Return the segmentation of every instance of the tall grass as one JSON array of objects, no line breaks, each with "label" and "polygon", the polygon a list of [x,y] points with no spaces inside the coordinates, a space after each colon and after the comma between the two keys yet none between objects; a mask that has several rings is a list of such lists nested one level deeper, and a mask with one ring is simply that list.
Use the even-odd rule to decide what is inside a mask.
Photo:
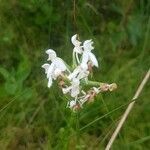
[{"label": "tall grass", "polygon": [[[0,97],[0,149],[68,149],[104,149],[121,115],[124,111],[139,83],[148,69],[150,64],[150,57],[149,44],[150,36],[149,32],[150,23],[149,18],[150,2],[143,0],[134,1],[118,0],[112,1],[100,0],[90,1],[80,0],[72,1],[66,0],[61,2],[57,0],[41,0],[23,1],[10,0],[6,1],[0,0]],[[95,48],[94,52],[98,58],[100,63],[100,69],[94,69],[93,79],[106,82],[116,82],[118,86],[117,92],[99,95],[92,104],[86,106],[77,115],[65,108],[67,101],[56,86],[49,89],[46,86],[46,82],[44,74],[41,68],[45,55],[44,56],[45,49],[50,48],[56,49],[59,56],[63,57],[66,62],[71,62],[72,46],[70,42],[70,38],[74,33],[78,33],[82,39],[93,38],[95,43]],[[112,149],[130,149],[141,150],[150,148],[149,139],[150,132],[149,115],[150,111],[149,106],[149,82],[139,98],[132,112],[114,144]]]}]

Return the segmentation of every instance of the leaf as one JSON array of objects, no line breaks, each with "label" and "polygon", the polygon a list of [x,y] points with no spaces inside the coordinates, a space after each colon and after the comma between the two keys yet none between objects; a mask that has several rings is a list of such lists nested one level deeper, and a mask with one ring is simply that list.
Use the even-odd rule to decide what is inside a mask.
[{"label": "leaf", "polygon": [[19,67],[18,65],[16,76],[17,80],[20,80],[18,81],[23,82],[29,75],[31,71],[31,66],[28,60],[26,55],[22,52],[21,51],[22,60],[19,64]]},{"label": "leaf", "polygon": [[7,93],[11,95],[15,95],[17,87],[17,85],[15,83],[7,82],[5,84],[5,89]]},{"label": "leaf", "polygon": [[0,72],[4,78],[5,80],[9,80],[9,76],[10,76],[9,72],[4,68],[0,67]]}]

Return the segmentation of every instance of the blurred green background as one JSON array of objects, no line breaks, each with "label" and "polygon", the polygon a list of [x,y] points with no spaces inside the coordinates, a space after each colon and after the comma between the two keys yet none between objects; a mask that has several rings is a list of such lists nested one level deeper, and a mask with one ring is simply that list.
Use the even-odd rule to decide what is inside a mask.
[{"label": "blurred green background", "polygon": [[[66,0],[62,1],[58,0],[0,0],[0,149],[4,150],[8,149],[13,150],[40,150],[63,150],[67,149],[72,150],[76,149],[85,150],[95,150],[104,149],[117,123],[131,99],[148,69],[150,65],[150,1],[146,0],[73,0]],[[70,41],[70,37],[78,32],[81,40],[89,39],[93,38],[95,48],[94,52],[99,60],[100,68],[94,70],[94,80],[111,83],[116,81],[118,88],[115,92],[102,94],[96,98],[94,103],[87,105],[77,114],[71,112],[66,106],[67,101],[58,87],[54,85],[51,89],[47,89],[47,81],[41,65],[45,63],[47,57],[45,53],[46,49],[51,48],[57,51],[58,56],[62,57],[69,65],[72,60],[71,56],[73,47]],[[150,83],[148,83],[144,89],[115,142],[112,149],[117,150],[150,150],[150,93],[149,89]]]}]

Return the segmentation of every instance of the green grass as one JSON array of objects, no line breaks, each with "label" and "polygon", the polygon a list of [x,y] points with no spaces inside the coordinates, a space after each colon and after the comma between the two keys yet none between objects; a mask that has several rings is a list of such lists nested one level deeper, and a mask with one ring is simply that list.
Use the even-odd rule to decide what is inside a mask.
[{"label": "green grass", "polygon": [[[0,96],[0,149],[22,150],[27,149],[43,149],[45,150],[54,149],[58,150],[67,149],[71,150],[76,149],[84,150],[85,149],[93,150],[104,149],[117,123],[133,96],[137,88],[150,66],[150,51],[149,47],[150,35],[150,2],[143,0],[134,1],[118,0],[113,1],[103,0],[88,1],[82,0],[76,1],[74,10],[73,1],[67,0],[61,2],[57,0],[34,0],[28,1],[24,0],[20,1],[13,0],[0,0]],[[55,84],[51,89],[47,89],[47,82],[41,66],[45,61],[45,49],[50,48],[55,49],[60,57],[64,59],[69,65],[72,60],[72,45],[69,38],[75,33],[79,34],[81,40],[93,38],[95,44],[95,48],[94,52],[98,58],[100,65],[100,69],[94,69],[94,80],[105,82],[117,82],[118,88],[115,92],[99,95],[92,104],[86,106],[77,114],[72,113],[66,106],[67,100]],[[142,92],[116,140],[113,145],[113,150],[150,150],[150,144],[149,139],[150,133],[150,120],[149,116],[150,112],[149,104],[150,93],[149,91],[150,83],[148,83]]]}]

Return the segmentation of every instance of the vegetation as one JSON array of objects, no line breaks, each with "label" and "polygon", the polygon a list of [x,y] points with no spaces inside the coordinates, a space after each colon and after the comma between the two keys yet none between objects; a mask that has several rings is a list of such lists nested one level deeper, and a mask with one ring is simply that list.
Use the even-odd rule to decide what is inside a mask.
[{"label": "vegetation", "polygon": [[[87,0],[72,1],[68,0],[63,1],[55,0],[23,0],[19,1],[15,0],[0,0],[0,96],[0,149],[22,150],[41,149],[47,150],[54,149],[58,150],[67,149],[71,150],[76,149],[87,149],[91,150],[104,149],[114,130],[118,121],[125,110],[145,74],[149,68],[150,62],[150,52],[149,48],[150,34],[150,1],[144,0],[139,0],[135,1],[131,0]],[[100,69],[95,69],[93,76],[95,80],[110,82],[117,82],[118,88],[114,93],[106,93],[98,96],[92,104],[88,105],[76,114],[66,108],[66,99],[58,88],[54,86],[50,89],[47,88],[47,82],[41,65],[45,59],[45,49],[52,48],[57,51],[57,54],[70,64],[72,51],[72,45],[69,38],[77,32],[82,39],[93,39],[95,44],[95,53],[100,63]],[[149,116],[150,112],[149,105],[149,99],[150,95],[149,90],[150,83],[148,83],[136,103],[113,146],[113,150],[131,150],[146,150],[150,149],[150,127]]]}]

